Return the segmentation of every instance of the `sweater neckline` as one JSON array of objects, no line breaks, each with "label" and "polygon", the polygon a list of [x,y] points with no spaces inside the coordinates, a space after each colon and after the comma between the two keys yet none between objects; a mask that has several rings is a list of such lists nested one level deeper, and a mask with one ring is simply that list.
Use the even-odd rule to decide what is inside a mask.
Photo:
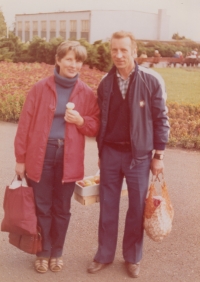
[{"label": "sweater neckline", "polygon": [[54,75],[56,84],[60,85],[62,87],[66,88],[70,88],[74,86],[78,78],[78,73],[75,77],[71,78],[68,78],[64,77],[59,74],[57,69],[55,67],[54,71]]}]

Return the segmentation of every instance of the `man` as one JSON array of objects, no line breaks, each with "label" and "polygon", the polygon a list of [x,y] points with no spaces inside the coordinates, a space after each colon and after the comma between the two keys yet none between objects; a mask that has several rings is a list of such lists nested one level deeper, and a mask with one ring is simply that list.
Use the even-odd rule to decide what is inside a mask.
[{"label": "man", "polygon": [[148,184],[150,167],[153,174],[157,175],[163,171],[163,160],[165,145],[168,140],[169,128],[167,113],[165,103],[166,94],[165,93],[164,82],[160,75],[152,70],[137,65],[133,58],[137,56],[137,49],[135,40],[133,35],[128,32],[121,31],[113,34],[111,40],[111,55],[114,65],[110,71],[102,80],[98,88],[98,99],[101,112],[101,125],[99,134],[97,138],[100,161],[100,211],[98,249],[93,261],[88,270],[89,273],[95,273],[99,271],[109,264],[113,262],[117,243],[118,222],[120,195],[123,179],[125,176],[127,184],[129,201],[129,205],[126,217],[125,228],[123,242],[123,255],[128,273],[131,277],[138,277],[140,268],[140,262],[142,258],[143,232],[143,214],[146,195],[148,188]]}]

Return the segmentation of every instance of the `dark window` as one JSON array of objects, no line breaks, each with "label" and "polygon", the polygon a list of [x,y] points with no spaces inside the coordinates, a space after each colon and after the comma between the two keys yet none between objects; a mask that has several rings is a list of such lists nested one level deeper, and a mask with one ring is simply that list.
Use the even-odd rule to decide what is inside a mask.
[{"label": "dark window", "polygon": [[25,31],[25,42],[29,41],[30,39],[30,32],[29,31]]},{"label": "dark window", "polygon": [[33,37],[36,36],[38,36],[38,31],[33,31]]},{"label": "dark window", "polygon": [[41,38],[45,38],[46,40],[46,31],[41,31]]},{"label": "dark window", "polygon": [[50,39],[57,37],[56,36],[56,32],[54,31],[50,31]]},{"label": "dark window", "polygon": [[77,38],[77,32],[70,32],[70,39],[72,39],[76,40]]},{"label": "dark window", "polygon": [[65,39],[66,39],[66,32],[62,31],[60,31],[60,36]]},{"label": "dark window", "polygon": [[89,40],[89,32],[81,32],[81,38],[86,39],[88,42]]},{"label": "dark window", "polygon": [[18,29],[18,36],[22,41],[22,31],[21,30],[19,31]]}]

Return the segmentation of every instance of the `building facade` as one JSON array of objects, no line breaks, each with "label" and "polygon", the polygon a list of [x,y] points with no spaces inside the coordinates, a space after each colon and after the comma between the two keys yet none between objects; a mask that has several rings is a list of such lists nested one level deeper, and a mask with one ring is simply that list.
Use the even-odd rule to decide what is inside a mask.
[{"label": "building facade", "polygon": [[19,14],[15,15],[16,26],[15,33],[23,42],[31,41],[34,36],[44,38],[48,41],[53,38],[58,37],[62,37],[65,39],[73,39],[78,40],[82,38],[86,39],[89,43],[93,43],[98,40],[105,40],[109,39],[112,33],[119,30],[131,31],[138,40],[169,40],[169,17],[166,12],[166,10],[158,10],[158,14],[134,11],[132,10],[128,11],[122,10],[123,11],[114,10],[116,11],[106,10],[88,10],[86,11],[62,12],[30,14]]}]

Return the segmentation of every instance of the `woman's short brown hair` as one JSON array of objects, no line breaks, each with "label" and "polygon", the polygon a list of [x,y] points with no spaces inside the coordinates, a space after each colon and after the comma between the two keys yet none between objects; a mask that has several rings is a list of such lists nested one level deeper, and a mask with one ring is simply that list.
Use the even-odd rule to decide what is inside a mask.
[{"label": "woman's short brown hair", "polygon": [[56,58],[59,62],[69,51],[73,51],[75,53],[75,57],[77,61],[85,62],[84,61],[86,60],[87,56],[87,52],[85,47],[81,45],[78,41],[63,41],[57,48],[56,54]]}]

